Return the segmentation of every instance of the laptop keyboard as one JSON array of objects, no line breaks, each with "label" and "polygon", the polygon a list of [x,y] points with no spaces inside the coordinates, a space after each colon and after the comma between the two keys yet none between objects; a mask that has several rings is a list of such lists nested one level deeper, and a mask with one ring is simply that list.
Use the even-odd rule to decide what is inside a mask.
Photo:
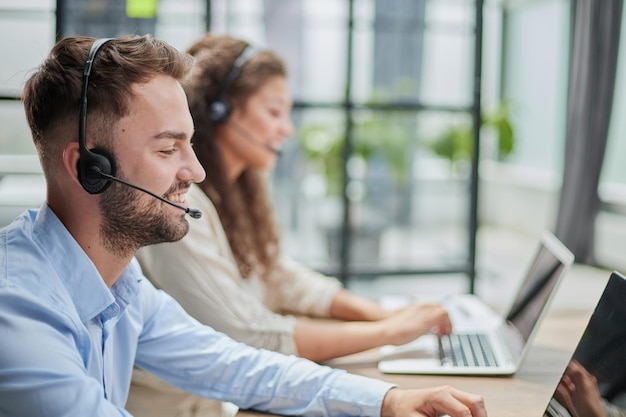
[{"label": "laptop keyboard", "polygon": [[439,353],[442,364],[449,363],[455,366],[467,367],[472,366],[485,366],[490,367],[498,365],[486,335],[477,333],[476,334],[465,333],[446,335],[440,338]]}]

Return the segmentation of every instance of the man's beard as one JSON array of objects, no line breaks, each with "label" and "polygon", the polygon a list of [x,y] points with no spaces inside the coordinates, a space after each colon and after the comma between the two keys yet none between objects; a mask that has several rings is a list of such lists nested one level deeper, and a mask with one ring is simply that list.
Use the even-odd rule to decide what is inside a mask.
[{"label": "man's beard", "polygon": [[[159,243],[179,241],[188,233],[189,225],[185,218],[177,219],[165,212],[165,204],[151,198],[150,202],[145,202],[146,194],[122,184],[115,182],[103,193],[99,206],[104,220],[100,230],[100,237],[103,244],[110,252],[122,257],[132,256],[141,247]],[[181,185],[170,188],[165,196],[181,188]],[[120,172],[120,178],[124,179]]]}]

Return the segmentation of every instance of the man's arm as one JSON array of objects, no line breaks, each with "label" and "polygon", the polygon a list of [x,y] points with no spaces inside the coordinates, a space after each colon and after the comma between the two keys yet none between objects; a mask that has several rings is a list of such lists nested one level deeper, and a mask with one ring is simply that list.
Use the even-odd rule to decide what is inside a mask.
[{"label": "man's arm", "polygon": [[88,337],[85,331],[80,332],[80,326],[63,313],[19,289],[3,286],[0,290],[0,391],[0,415],[5,416],[37,417],[54,416],[131,416],[105,398],[105,394],[100,382],[87,374],[84,361],[77,349],[78,339]]},{"label": "man's arm", "polygon": [[385,416],[393,417],[418,412],[425,416],[437,416],[439,411],[457,417],[466,416],[485,417],[483,399],[448,387],[425,390],[409,390],[391,389],[393,384],[318,365],[305,359],[257,349],[238,343],[206,326],[201,326],[187,315],[167,294],[147,289],[149,293],[158,294],[148,304],[153,313],[144,327],[153,330],[141,335],[137,355],[138,365],[179,387],[199,395],[232,402],[244,409],[255,409],[277,414],[296,415],[353,415],[379,417],[383,412]]}]

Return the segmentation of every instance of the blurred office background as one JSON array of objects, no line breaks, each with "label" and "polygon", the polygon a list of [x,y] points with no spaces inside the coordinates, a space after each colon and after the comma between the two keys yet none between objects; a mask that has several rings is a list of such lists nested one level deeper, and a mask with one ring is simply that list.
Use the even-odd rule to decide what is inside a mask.
[{"label": "blurred office background", "polygon": [[[622,1],[541,0],[120,0],[0,0],[0,227],[8,223],[25,208],[39,206],[46,195],[19,97],[24,82],[59,37],[78,34],[100,37],[149,32],[183,50],[207,30],[243,38],[254,44],[274,49],[287,61],[295,104],[292,116],[297,128],[269,179],[286,252],[308,265],[337,276],[354,288],[381,288],[381,282],[398,284],[409,280],[436,279],[462,291],[474,291],[476,284],[492,285],[509,274],[520,275],[543,229],[554,231],[575,249],[579,262],[626,271],[626,140],[625,52],[619,45]],[[587,195],[572,184],[564,197],[561,193],[564,178],[587,181]],[[582,140],[567,145],[567,137],[583,136]],[[605,92],[599,96],[585,95],[585,91]],[[582,101],[582,115],[572,110]]]}]

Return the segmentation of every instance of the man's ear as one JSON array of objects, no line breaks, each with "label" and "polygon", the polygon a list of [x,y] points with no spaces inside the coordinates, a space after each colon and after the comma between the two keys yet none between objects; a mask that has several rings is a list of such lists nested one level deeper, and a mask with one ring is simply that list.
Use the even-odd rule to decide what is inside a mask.
[{"label": "man's ear", "polygon": [[70,141],[65,147],[62,154],[63,166],[68,175],[69,175],[76,184],[80,185],[80,182],[78,178],[78,163],[80,158],[79,145],[77,141]]}]

